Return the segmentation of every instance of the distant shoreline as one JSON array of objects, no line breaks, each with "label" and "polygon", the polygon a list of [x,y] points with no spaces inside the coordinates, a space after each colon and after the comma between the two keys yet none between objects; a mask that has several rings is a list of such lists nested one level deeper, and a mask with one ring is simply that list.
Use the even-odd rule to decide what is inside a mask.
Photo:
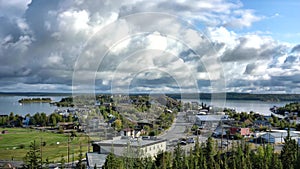
[{"label": "distant shoreline", "polygon": [[[229,92],[231,93],[166,93],[164,94],[175,99],[212,99],[212,97],[215,97],[215,99],[238,100],[258,100],[268,102],[292,101],[300,101],[300,94],[262,94],[240,93],[235,93]],[[0,92],[0,96],[41,96],[39,97],[46,96],[66,96],[64,97],[75,95],[91,95],[87,93],[63,93],[55,92],[57,93],[35,92]],[[114,94],[108,93],[94,93],[97,95],[118,95],[116,94],[125,95],[149,95],[149,93],[112,93]],[[161,95],[161,93],[157,93],[157,95],[160,95]],[[150,94],[152,95],[156,95],[152,93]]]}]

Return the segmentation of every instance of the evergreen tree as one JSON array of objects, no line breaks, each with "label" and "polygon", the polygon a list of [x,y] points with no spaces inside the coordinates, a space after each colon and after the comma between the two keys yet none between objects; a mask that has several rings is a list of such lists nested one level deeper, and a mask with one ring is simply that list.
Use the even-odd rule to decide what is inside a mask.
[{"label": "evergreen tree", "polygon": [[182,168],[183,164],[182,166],[183,162],[183,157],[184,153],[182,148],[181,148],[180,144],[177,144],[177,145],[174,150],[173,165],[173,169],[177,169]]},{"label": "evergreen tree", "polygon": [[248,169],[252,169],[252,168],[251,153],[249,144],[246,144],[244,148],[245,163],[245,165],[246,165]]},{"label": "evergreen tree", "polygon": [[226,154],[225,152],[223,160],[223,164],[222,164],[221,168],[225,169],[229,169],[228,162],[229,161],[227,156],[227,152]]},{"label": "evergreen tree", "polygon": [[41,160],[40,147],[37,143],[36,145],[35,139],[31,144],[30,146],[30,150],[29,150],[24,158],[24,168],[33,169],[40,169],[41,167]]},{"label": "evergreen tree", "polygon": [[205,153],[206,160],[208,169],[214,169],[214,165],[215,161],[214,159],[215,151],[215,145],[213,139],[210,137],[209,137],[206,142]]},{"label": "evergreen tree", "polygon": [[65,167],[65,162],[66,162],[64,158],[63,153],[61,156],[60,165],[60,169],[64,169]]},{"label": "evergreen tree", "polygon": [[300,156],[299,147],[297,147],[297,158],[295,162],[295,167],[293,168],[300,168]]},{"label": "evergreen tree", "polygon": [[289,128],[288,130],[288,134],[286,138],[284,139],[285,143],[281,151],[281,153],[280,158],[282,162],[283,168],[293,169],[296,161],[297,153],[297,145],[295,140],[293,139],[291,139],[290,132]]},{"label": "evergreen tree", "polygon": [[207,166],[205,154],[204,149],[205,151],[205,147],[204,142],[200,147],[200,151],[199,154],[200,152],[199,157],[199,164],[200,168],[205,169],[207,169]]},{"label": "evergreen tree", "polygon": [[170,169],[172,166],[172,154],[169,152],[160,152],[162,153],[158,154],[155,160],[155,166],[160,169]]},{"label": "evergreen tree", "polygon": [[120,162],[122,161],[112,153],[109,153],[107,157],[106,156],[106,160],[103,167],[105,169],[115,169],[122,168],[119,166],[121,166]]},{"label": "evergreen tree", "polygon": [[76,164],[76,168],[79,169],[84,169],[85,167],[85,165],[84,165],[82,160],[84,156],[83,155],[82,146],[80,143],[80,151],[78,157],[78,163]]},{"label": "evergreen tree", "polygon": [[282,163],[281,162],[279,158],[279,155],[276,153],[274,153],[272,157],[272,169],[283,169]]}]

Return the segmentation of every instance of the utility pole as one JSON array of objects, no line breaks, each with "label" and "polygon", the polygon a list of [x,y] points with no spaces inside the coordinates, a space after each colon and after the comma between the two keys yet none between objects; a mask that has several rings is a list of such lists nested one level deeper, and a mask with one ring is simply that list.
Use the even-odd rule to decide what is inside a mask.
[{"label": "utility pole", "polygon": [[72,144],[72,167],[74,167],[74,149]]},{"label": "utility pole", "polygon": [[222,118],[221,121],[221,152],[223,149],[223,129]]},{"label": "utility pole", "polygon": [[88,138],[87,142],[88,146],[88,152],[90,152],[90,140],[89,135],[86,134],[87,138]]},{"label": "utility pole", "polygon": [[67,150],[67,161],[69,164],[69,160],[70,148],[70,136],[68,133],[68,137]]},{"label": "utility pole", "polygon": [[43,158],[42,153],[42,145],[43,147],[42,137],[39,139],[41,140],[40,143],[40,147],[41,161],[41,168],[43,164],[43,160],[42,156]]}]

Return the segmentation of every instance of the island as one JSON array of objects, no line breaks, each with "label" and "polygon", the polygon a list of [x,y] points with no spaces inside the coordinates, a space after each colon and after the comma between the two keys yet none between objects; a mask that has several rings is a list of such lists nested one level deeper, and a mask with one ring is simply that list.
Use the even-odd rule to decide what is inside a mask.
[{"label": "island", "polygon": [[52,102],[51,98],[23,98],[19,100],[18,101],[18,102],[23,104],[24,103],[51,103]]}]

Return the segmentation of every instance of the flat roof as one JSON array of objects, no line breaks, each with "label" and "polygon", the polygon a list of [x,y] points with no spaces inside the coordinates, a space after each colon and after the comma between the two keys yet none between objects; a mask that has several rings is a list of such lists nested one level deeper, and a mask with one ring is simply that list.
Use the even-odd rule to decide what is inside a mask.
[{"label": "flat roof", "polygon": [[[264,134],[260,137],[268,137],[269,135],[274,137],[277,138],[285,138],[287,136],[287,132],[268,132]],[[296,137],[300,135],[294,133],[290,133],[291,138],[292,137]]]},{"label": "flat roof", "polygon": [[116,147],[117,146],[121,146],[123,147],[129,144],[130,144],[130,146],[142,147],[146,146],[150,146],[158,143],[165,142],[167,141],[164,139],[144,139],[138,138],[140,139],[124,139],[106,140],[98,142],[94,142],[94,144],[98,144],[100,146],[112,146],[112,145]]},{"label": "flat roof", "polygon": [[220,121],[221,119],[225,119],[229,116],[225,115],[196,115],[196,118],[200,120],[201,121]]},{"label": "flat roof", "polygon": [[106,160],[107,154],[91,153],[87,153],[87,160],[88,166],[92,168],[96,165],[97,167],[98,168],[103,166]]}]

